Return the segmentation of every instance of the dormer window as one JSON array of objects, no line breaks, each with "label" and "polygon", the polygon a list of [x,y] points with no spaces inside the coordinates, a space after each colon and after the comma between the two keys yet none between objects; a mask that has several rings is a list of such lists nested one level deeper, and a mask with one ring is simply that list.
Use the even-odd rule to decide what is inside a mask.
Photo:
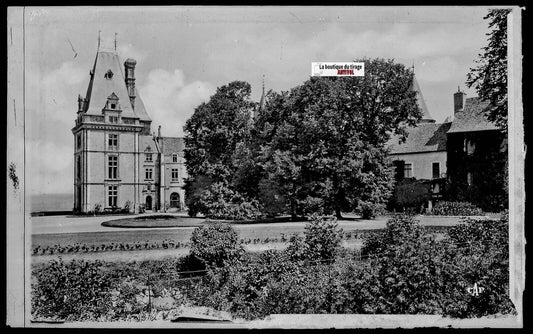
[{"label": "dormer window", "polygon": [[116,94],[114,93],[112,93],[112,94],[108,96],[105,108],[108,109],[114,110],[118,110],[120,109],[119,100]]},{"label": "dormer window", "polygon": [[112,71],[110,69],[105,73],[104,78],[108,79],[112,79],[113,75],[114,75]]}]

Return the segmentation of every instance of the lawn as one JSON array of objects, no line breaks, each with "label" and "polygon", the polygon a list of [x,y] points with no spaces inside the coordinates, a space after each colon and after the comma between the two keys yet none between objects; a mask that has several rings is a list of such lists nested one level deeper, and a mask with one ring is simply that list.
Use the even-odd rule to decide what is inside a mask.
[{"label": "lawn", "polygon": [[[114,228],[104,232],[60,233],[32,234],[32,249],[38,246],[45,247],[56,245],[69,245],[80,243],[89,246],[116,243],[125,243],[146,242],[159,243],[165,240],[172,240],[183,243],[188,242],[194,227],[204,224],[204,220],[179,217],[182,227],[168,228],[149,228],[141,230],[134,230]],[[284,234],[287,238],[294,233],[299,234],[303,233],[306,221],[294,222],[254,223],[250,224],[244,223],[232,224],[241,239],[256,239],[275,238],[280,239]],[[354,232],[385,228],[388,217],[381,217],[375,220],[362,220],[349,217],[338,222],[339,227],[345,232]],[[430,227],[435,230],[455,225],[459,222],[459,218],[441,217],[419,217],[421,224]],[[138,219],[139,224],[146,224],[146,220]],[[163,223],[171,220],[162,220]]]}]

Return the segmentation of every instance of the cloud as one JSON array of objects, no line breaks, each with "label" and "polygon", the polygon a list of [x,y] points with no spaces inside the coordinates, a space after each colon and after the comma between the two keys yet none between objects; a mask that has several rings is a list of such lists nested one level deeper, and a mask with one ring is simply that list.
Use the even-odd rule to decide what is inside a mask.
[{"label": "cloud", "polygon": [[469,57],[474,58],[483,43],[483,31],[476,29],[469,29],[467,24],[394,23],[382,27],[362,28],[356,24],[350,25],[329,24],[320,28],[314,27],[308,34],[300,34],[283,27],[275,27],[258,32],[254,30],[235,30],[216,40],[211,40],[205,44],[206,49],[217,51],[209,53],[206,63],[206,73],[220,72],[221,67],[225,70],[218,76],[226,76],[225,80],[243,79],[259,83],[261,74],[265,73],[268,81],[272,82],[275,90],[287,89],[306,80],[310,74],[310,63],[314,61],[348,61],[364,57],[392,58],[409,66],[415,61],[419,62],[426,61],[425,71],[429,74],[434,73],[439,75],[434,78],[425,77],[421,80],[448,80],[453,70],[458,70],[457,62]]},{"label": "cloud", "polygon": [[26,142],[27,154],[26,166],[27,186],[31,194],[40,193],[64,193],[72,191],[73,175],[73,148],[71,144],[73,142],[70,137],[68,142],[58,144],[43,140],[42,141],[36,140]]},{"label": "cloud", "polygon": [[41,76],[38,70],[29,72],[28,77],[27,92],[36,92],[33,94],[26,94],[27,98],[26,111],[27,134],[30,139],[46,138],[56,143],[64,142],[66,138],[71,136],[70,130],[73,125],[76,117],[77,107],[77,97],[80,92],[78,90],[84,81],[88,81],[88,72],[72,62],[65,62],[55,69]]},{"label": "cloud", "polygon": [[141,62],[146,59],[147,54],[144,52],[137,50],[131,43],[129,44],[120,44],[117,48],[117,52],[123,59],[124,60],[128,58],[132,58],[136,60],[137,62]]},{"label": "cloud", "polygon": [[194,108],[203,102],[208,100],[211,95],[215,93],[215,87],[208,82],[198,81],[187,83],[183,71],[177,68],[173,72],[160,69],[156,69],[149,72],[146,82],[140,89],[140,94],[152,119],[152,127],[154,131],[161,124],[163,136],[183,136],[183,127],[187,119],[192,115]]},{"label": "cloud", "polygon": [[27,156],[26,165],[27,177],[26,181],[31,193],[43,192],[48,193],[69,192],[72,188],[73,162],[73,138],[70,130],[73,126],[76,115],[78,90],[82,83],[87,80],[88,72],[72,62],[65,62],[55,69],[41,75],[39,69],[31,68],[27,73],[27,92],[35,92],[27,95],[26,108],[26,138]]},{"label": "cloud", "polygon": [[437,58],[432,58],[425,61],[419,66],[416,68],[416,72],[417,78],[430,82],[444,82],[449,81],[454,79],[457,74],[460,70],[459,65],[456,60],[451,57],[435,57]]}]

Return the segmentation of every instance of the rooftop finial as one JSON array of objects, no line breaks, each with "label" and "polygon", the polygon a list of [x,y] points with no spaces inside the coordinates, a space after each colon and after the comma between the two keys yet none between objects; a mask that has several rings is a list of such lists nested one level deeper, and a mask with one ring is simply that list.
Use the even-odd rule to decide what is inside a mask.
[{"label": "rooftop finial", "polygon": [[114,48],[116,52],[117,42],[117,33],[115,32],[114,47]]},{"label": "rooftop finial", "polygon": [[262,78],[262,85],[263,93],[264,95],[265,81],[265,76],[263,73]]},{"label": "rooftop finial", "polygon": [[458,92],[462,92],[460,90],[460,86],[458,84]]}]

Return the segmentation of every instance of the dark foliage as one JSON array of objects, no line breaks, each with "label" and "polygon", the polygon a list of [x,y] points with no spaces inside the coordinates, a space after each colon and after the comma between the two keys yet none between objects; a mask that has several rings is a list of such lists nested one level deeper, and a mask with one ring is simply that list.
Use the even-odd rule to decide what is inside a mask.
[{"label": "dark foliage", "polygon": [[482,215],[482,210],[474,205],[470,203],[466,202],[457,202],[441,201],[436,203],[436,204],[433,208],[431,213],[435,215],[458,216],[477,216]]},{"label": "dark foliage", "polygon": [[33,293],[32,298],[32,314],[47,318],[56,318],[70,320],[95,320],[105,315],[110,307],[107,293],[111,285],[106,274],[102,272],[102,264],[98,261],[74,261],[66,263],[61,258],[51,261],[44,269],[33,272],[34,279],[32,286]]},{"label": "dark foliage", "polygon": [[406,178],[397,182],[391,199],[389,205],[392,209],[403,212],[407,212],[424,213],[426,204],[431,198],[431,183],[427,180],[418,180],[414,178]]},{"label": "dark foliage", "polygon": [[507,128],[507,47],[507,17],[512,9],[489,9],[489,13],[483,18],[489,21],[489,28],[491,31],[487,33],[488,39],[488,45],[482,48],[483,53],[478,55],[479,59],[475,62],[479,65],[475,68],[471,68],[468,74],[466,83],[468,87],[474,87],[480,97],[485,100],[492,102],[487,111],[488,118],[506,132]]},{"label": "dark foliage", "polygon": [[237,234],[233,228],[228,224],[215,221],[208,225],[195,228],[192,233],[191,238],[191,245],[190,254],[201,261],[207,266],[221,267],[240,259],[244,252]]}]

